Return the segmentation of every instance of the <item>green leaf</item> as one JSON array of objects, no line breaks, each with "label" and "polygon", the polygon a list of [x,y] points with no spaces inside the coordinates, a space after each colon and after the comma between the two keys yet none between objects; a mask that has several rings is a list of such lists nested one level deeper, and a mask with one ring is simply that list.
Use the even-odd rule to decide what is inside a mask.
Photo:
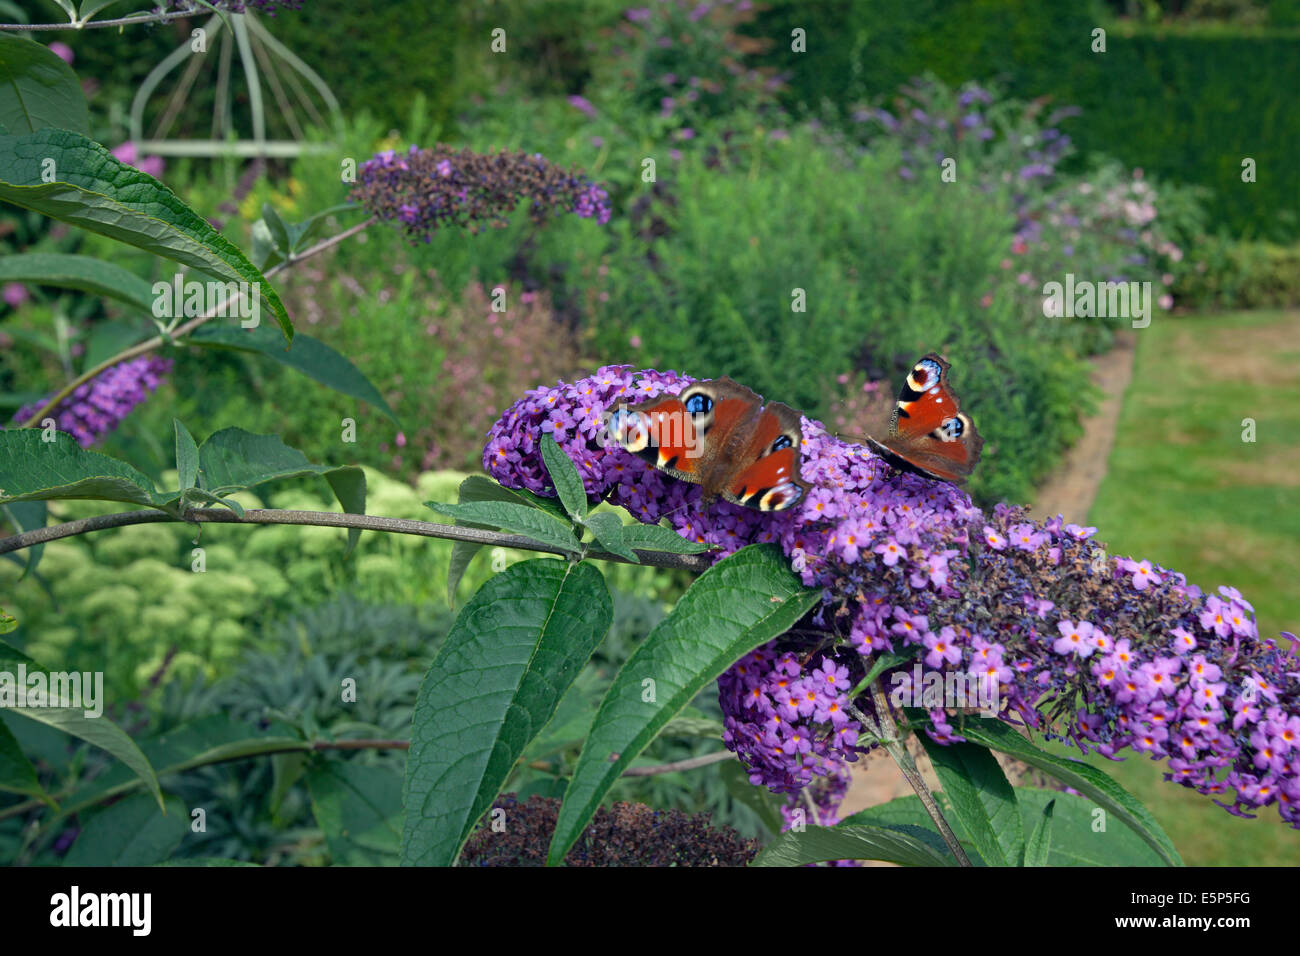
[{"label": "green leaf", "polygon": [[896,827],[840,824],[834,827],[809,826],[802,832],[787,832],[780,835],[752,861],[751,866],[801,866],[806,864],[843,859],[879,860],[909,866],[954,866],[956,862],[952,856],[939,853],[906,826]]},{"label": "green leaf", "polygon": [[521,489],[510,489],[482,475],[472,475],[463,480],[459,488],[459,503],[488,502],[505,502],[523,505],[543,511],[568,525],[568,517],[561,504],[556,498],[543,497]]},{"label": "green leaf", "polygon": [[[77,737],[106,751],[125,765],[148,786],[161,808],[162,796],[157,777],[149,761],[131,738],[106,716],[88,717],[84,712],[89,708],[29,706],[14,706],[6,711]],[[0,671],[16,675],[21,664],[29,676],[38,671],[47,675],[47,687],[51,687],[48,681],[49,670],[6,643],[0,641]],[[83,689],[83,704],[90,704]],[[104,702],[101,697],[96,703],[101,708]]]},{"label": "green leaf", "polygon": [[406,865],[451,865],[480,816],[486,811],[527,744],[548,724],[564,694],[603,637],[612,619],[612,602],[600,572],[590,564],[538,559],[516,564],[488,580],[462,610],[423,683],[415,709],[403,801],[406,811],[402,842],[402,862]]},{"label": "green leaf", "polygon": [[618,674],[603,701],[591,733],[581,753],[561,807],[548,858],[551,865],[560,864],[614,782],[667,723],[705,687],[741,656],[783,633],[820,600],[821,589],[804,588],[774,545],[746,547],[705,571],[637,649]]},{"label": "green leaf", "polygon": [[162,797],[156,773],[147,759],[136,744],[121,728],[105,717],[91,718],[85,716],[84,710],[73,708],[27,707],[14,709],[17,714],[79,738],[106,751],[134,772],[151,792],[161,807]]},{"label": "green leaf", "polygon": [[325,837],[334,865],[389,866],[397,864],[402,825],[402,776],[388,768],[365,766],[356,763],[331,760],[312,770],[306,777],[314,816]]},{"label": "green leaf", "polygon": [[7,282],[12,281],[74,289],[95,295],[112,298],[146,313],[152,314],[154,298],[151,283],[115,264],[89,256],[53,253],[26,253],[0,258],[0,281]]},{"label": "green leaf", "polygon": [[284,799],[298,780],[302,777],[307,768],[307,754],[303,752],[273,754],[270,759],[271,763],[273,783],[268,799],[268,808],[278,825],[285,824],[279,818]]},{"label": "green leaf", "polygon": [[[1109,826],[1103,830],[1097,829],[1097,808],[1092,800],[1058,791],[1016,787],[1017,800],[1021,810],[1024,829],[1032,832],[1040,823],[1048,803],[1055,802],[1051,841],[1047,866],[1158,866],[1163,861],[1129,826]],[[862,811],[842,821],[840,825],[870,824],[896,826],[913,825],[935,849],[944,850],[943,842],[918,798],[910,795]],[[983,865],[955,815],[949,818],[955,832],[977,865]],[[944,803],[944,795],[940,792],[937,796]]]},{"label": "green leaf", "polygon": [[182,494],[178,494],[178,501],[183,497],[190,506],[206,504],[226,507],[239,517],[243,517],[245,512],[243,506],[235,498],[223,497],[196,488],[192,488]]},{"label": "green leaf", "polygon": [[1020,812],[1014,790],[991,752],[984,747],[968,743],[960,743],[944,746],[929,739],[928,735],[920,734],[919,738],[924,746],[955,815],[962,821],[965,832],[969,834],[980,855],[990,865],[1016,866],[1022,861],[1025,843]]},{"label": "green leaf", "polygon": [[580,552],[581,547],[569,523],[533,506],[504,502],[477,502],[455,505],[426,502],[426,506],[438,513],[476,524],[527,536],[540,543],[575,554]]},{"label": "green leaf", "polygon": [[158,508],[161,497],[147,476],[127,463],[81,448],[71,436],[63,432],[55,432],[53,442],[43,442],[41,428],[0,430],[0,504],[22,501],[65,499],[91,499],[115,501]]},{"label": "green leaf", "polygon": [[587,516],[583,523],[603,549],[608,552],[617,555],[635,563],[639,563],[639,558],[625,543],[623,531],[624,527],[621,519],[617,514],[610,512],[598,512]]},{"label": "green leaf", "polygon": [[119,0],[84,0],[81,6],[79,15],[79,19],[83,21],[88,21],[98,13],[109,6],[121,1]]},{"label": "green leaf", "polygon": [[379,391],[353,363],[328,345],[305,333],[298,333],[289,345],[269,325],[246,329],[241,326],[206,323],[181,340],[180,344],[236,349],[263,355],[304,374],[331,389],[366,402],[381,412],[400,429],[401,425],[392,409]]},{"label": "green leaf", "polygon": [[1025,846],[1024,855],[1024,867],[1035,867],[1046,866],[1050,854],[1052,823],[1056,800],[1052,799],[1046,806]]},{"label": "green leaf", "polygon": [[960,731],[962,736],[973,742],[1007,754],[1033,766],[1092,798],[1140,835],[1162,858],[1168,865],[1181,866],[1182,861],[1172,842],[1148,810],[1139,801],[1103,772],[1082,761],[1061,757],[1042,751],[1004,723],[992,718],[967,718]]},{"label": "green leaf", "polygon": [[[480,475],[472,475],[462,481],[458,490],[458,503],[463,504],[480,501],[501,501],[538,507],[563,520],[566,516],[558,500],[541,498],[526,491],[509,489],[492,480]],[[457,588],[470,562],[483,545],[471,542],[455,541],[453,545],[450,560],[447,597],[449,607],[454,607]],[[457,518],[455,525],[459,527],[471,527],[488,530],[495,530],[495,526],[474,523]]]},{"label": "green leaf", "polygon": [[[359,515],[365,513],[366,490],[366,481],[364,471],[359,467],[342,467],[324,471],[324,477],[345,512]],[[361,528],[348,528],[348,543],[344,556],[351,554],[359,540]]]},{"label": "green leaf", "polygon": [[269,201],[262,204],[262,218],[266,225],[278,252],[285,256],[289,253],[291,246],[287,230],[283,221]]},{"label": "green leaf", "polygon": [[137,794],[125,798],[90,816],[64,859],[64,867],[141,866],[156,864],[166,859],[180,844],[189,831],[190,819],[186,806],[176,797],[167,797],[165,816],[147,795]]},{"label": "green leaf", "polygon": [[329,466],[311,464],[302,452],[285,445],[278,436],[257,434],[235,427],[229,427],[214,433],[200,447],[200,468],[203,479],[202,487],[215,493],[244,490],[278,478],[322,474]]},{"label": "green leaf", "polygon": [[709,545],[685,539],[672,529],[656,525],[637,523],[623,526],[623,541],[631,548],[650,551],[659,551],[680,554],[690,554],[703,552],[710,549]]},{"label": "green leaf", "polygon": [[[190,266],[221,280],[253,283],[278,322],[287,339],[293,337],[293,329],[282,301],[261,272],[228,240],[159,181],[114,158],[105,147],[77,133],[62,129],[44,129],[22,135],[0,137],[0,199]],[[44,161],[52,159],[55,182],[45,182],[42,178]]]},{"label": "green leaf", "polygon": [[323,224],[327,222],[329,216],[345,212],[365,212],[364,206],[353,203],[343,203],[324,209],[297,223],[287,223],[286,227],[289,238],[291,251],[298,252],[307,239],[312,238]]},{"label": "green leaf", "polygon": [[738,760],[725,762],[720,769],[720,775],[728,792],[748,808],[753,811],[770,834],[776,835],[781,832],[784,822],[776,796],[764,788],[750,783],[746,768]]},{"label": "green leaf", "polygon": [[919,647],[914,646],[905,649],[901,652],[884,652],[872,658],[873,662],[871,667],[867,674],[850,693],[850,700],[854,700],[868,688],[873,681],[885,671],[913,659],[919,651]]},{"label": "green leaf", "polygon": [[251,238],[250,259],[257,268],[265,270],[274,266],[283,261],[284,257],[277,252],[274,240],[269,228],[264,220],[259,219],[252,224],[251,231]]},{"label": "green leaf", "polygon": [[199,467],[199,454],[198,447],[191,435],[179,419],[173,419],[175,436],[175,452],[179,489],[183,492],[197,487]]},{"label": "green leaf", "polygon": [[[365,514],[365,473],[356,466],[332,466],[311,464],[301,452],[284,444],[278,436],[254,434],[232,426],[210,436],[198,450],[202,487],[215,495],[250,488],[270,480],[308,475],[322,475],[330,485],[345,513]],[[348,532],[348,551],[353,550],[361,529],[350,528]]]},{"label": "green leaf", "polygon": [[558,445],[550,434],[543,434],[540,443],[542,455],[548,474],[559,498],[569,517],[576,521],[580,521],[587,515],[588,503],[583,482],[571,459]]},{"label": "green leaf", "polygon": [[53,803],[40,784],[31,761],[24,754],[18,742],[5,724],[0,723],[0,791],[35,797],[48,803]]},{"label": "green leaf", "polygon": [[9,33],[0,33],[0,120],[10,132],[19,134],[30,133],[49,127],[57,127],[85,134],[89,134],[89,118],[87,104],[78,79],[72,68],[43,44]]},{"label": "green leaf", "polygon": [[[0,510],[17,532],[30,531],[45,527],[48,515],[48,507],[45,501],[16,502],[0,506]],[[37,544],[26,549],[26,560],[20,581],[34,572],[43,553],[44,544]]]}]

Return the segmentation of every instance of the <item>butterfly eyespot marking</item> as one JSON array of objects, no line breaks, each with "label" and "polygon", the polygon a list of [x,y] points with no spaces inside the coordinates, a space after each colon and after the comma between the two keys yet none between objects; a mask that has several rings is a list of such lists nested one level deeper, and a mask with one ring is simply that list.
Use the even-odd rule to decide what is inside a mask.
[{"label": "butterfly eyespot marking", "polygon": [[932,359],[925,358],[918,362],[907,377],[907,384],[914,392],[924,392],[928,389],[936,386],[942,376],[942,367]]},{"label": "butterfly eyespot marking", "polygon": [[649,444],[649,429],[646,422],[646,416],[624,410],[616,412],[611,423],[611,432],[618,443],[625,449],[633,453],[642,452]]},{"label": "butterfly eyespot marking", "polygon": [[773,442],[769,449],[769,454],[786,448],[792,447],[793,443],[791,439],[788,435],[781,435]]},{"label": "butterfly eyespot marking", "polygon": [[759,500],[759,508],[764,511],[777,511],[789,509],[803,497],[804,489],[792,482],[785,482],[763,494]]},{"label": "butterfly eyespot marking", "polygon": [[964,435],[967,426],[964,416],[959,415],[945,420],[933,434],[942,441],[949,442],[958,441]]},{"label": "butterfly eyespot marking", "polygon": [[706,414],[712,410],[714,405],[713,399],[702,393],[696,393],[687,397],[683,403],[688,413],[694,416]]}]

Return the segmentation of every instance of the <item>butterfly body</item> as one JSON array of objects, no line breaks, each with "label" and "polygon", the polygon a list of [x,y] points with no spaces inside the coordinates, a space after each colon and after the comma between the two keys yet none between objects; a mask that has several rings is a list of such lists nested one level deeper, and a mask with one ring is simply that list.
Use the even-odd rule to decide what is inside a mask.
[{"label": "butterfly body", "polygon": [[970,475],[979,459],[983,441],[971,419],[961,411],[959,403],[947,380],[948,363],[934,353],[929,353],[917,362],[908,375],[893,410],[886,439],[867,439],[874,451],[896,468],[933,479],[961,483]]},{"label": "butterfly body", "polygon": [[690,384],[676,396],[664,395],[615,412],[612,433],[621,446],[671,476],[702,486],[704,503],[720,498],[764,511],[784,511],[799,501],[810,488],[800,477],[802,433],[799,412],[779,402],[764,406],[759,395],[727,377]]}]

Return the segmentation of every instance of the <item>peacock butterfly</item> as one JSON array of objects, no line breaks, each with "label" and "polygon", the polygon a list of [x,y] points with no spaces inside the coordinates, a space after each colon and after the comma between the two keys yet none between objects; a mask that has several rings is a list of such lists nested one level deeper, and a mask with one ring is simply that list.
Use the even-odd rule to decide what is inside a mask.
[{"label": "peacock butterfly", "polygon": [[802,435],[800,413],[781,403],[764,406],[760,395],[728,378],[692,383],[675,396],[665,395],[618,410],[611,417],[610,432],[617,443],[669,475],[702,486],[705,505],[720,496],[728,501],[764,511],[786,511],[803,498],[810,486],[800,478]]},{"label": "peacock butterfly", "polygon": [[880,440],[868,438],[869,446],[894,467],[932,479],[961,483],[970,475],[979,459],[983,441],[971,419],[961,412],[958,401],[947,380],[948,363],[934,353],[928,353],[915,364],[901,389],[890,420],[888,437]]}]

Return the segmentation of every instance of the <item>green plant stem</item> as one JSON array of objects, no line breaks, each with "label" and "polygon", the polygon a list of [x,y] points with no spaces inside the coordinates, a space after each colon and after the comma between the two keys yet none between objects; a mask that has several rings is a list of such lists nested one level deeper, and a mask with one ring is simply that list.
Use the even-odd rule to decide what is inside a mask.
[{"label": "green plant stem", "polygon": [[[407,519],[332,512],[262,509],[248,509],[240,516],[225,508],[188,509],[178,516],[152,509],[95,516],[35,529],[0,539],[0,555],[47,542],[100,530],[137,524],[164,522],[304,525],[346,528],[416,535],[462,541],[476,544],[544,552],[569,557],[572,553],[521,535]],[[702,572],[713,564],[707,557],[636,549],[635,553],[640,560],[634,561],[603,551],[588,551],[587,558]]]},{"label": "green plant stem", "polygon": [[888,702],[877,677],[871,684],[872,699],[878,723],[860,712],[856,715],[880,741],[915,792],[938,829],[942,838],[961,866],[970,867],[972,863],[941,811],[904,741],[899,738],[897,727]]},{"label": "green plant stem", "polygon": [[[215,317],[219,311],[223,314],[244,297],[244,287],[242,283],[238,292],[207,312],[192,319],[166,336],[159,335],[131,347],[103,361],[75,378],[56,393],[19,427],[34,427],[77,388],[115,365],[160,348],[166,341],[182,338]],[[377,216],[365,220],[287,259],[264,272],[263,277],[268,278],[301,261],[333,247],[378,221]]]}]

